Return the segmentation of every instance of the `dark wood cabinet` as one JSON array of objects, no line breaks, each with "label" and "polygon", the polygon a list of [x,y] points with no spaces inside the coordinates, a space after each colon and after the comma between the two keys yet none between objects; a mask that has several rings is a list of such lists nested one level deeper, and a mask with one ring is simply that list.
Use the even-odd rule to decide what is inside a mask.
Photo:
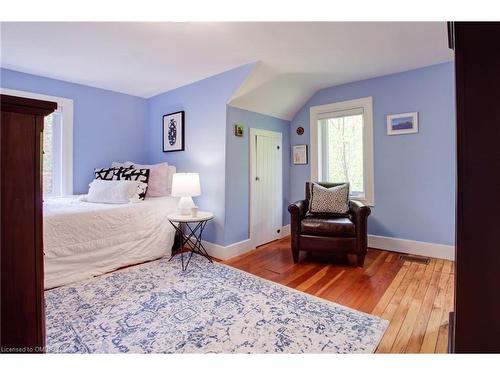
[{"label": "dark wood cabinet", "polygon": [[449,24],[450,43],[455,52],[457,135],[457,171],[456,266],[455,307],[454,315],[450,321],[450,351],[458,353],[500,353],[500,198],[500,176],[499,172],[500,162],[500,44],[500,23],[490,22],[455,22]]},{"label": "dark wood cabinet", "polygon": [[0,316],[0,352],[39,352],[44,350],[44,310],[43,292],[42,195],[41,164],[42,160],[42,136],[44,117],[56,110],[56,103],[5,95],[1,95],[0,150],[0,208],[1,212],[0,251],[1,269],[0,284],[1,297]]}]

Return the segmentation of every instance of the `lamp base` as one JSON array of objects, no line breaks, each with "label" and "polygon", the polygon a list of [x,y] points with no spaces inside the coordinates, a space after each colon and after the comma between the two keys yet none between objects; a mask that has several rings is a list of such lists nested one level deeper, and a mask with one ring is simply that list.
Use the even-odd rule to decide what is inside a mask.
[{"label": "lamp base", "polygon": [[181,197],[179,201],[178,206],[177,208],[179,213],[182,215],[191,215],[191,208],[195,207],[195,205],[191,197],[187,196],[189,197]]}]

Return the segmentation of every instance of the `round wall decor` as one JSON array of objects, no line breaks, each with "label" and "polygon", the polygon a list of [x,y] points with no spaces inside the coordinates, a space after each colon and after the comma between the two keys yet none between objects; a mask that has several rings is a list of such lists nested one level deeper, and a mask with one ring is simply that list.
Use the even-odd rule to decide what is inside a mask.
[{"label": "round wall decor", "polygon": [[299,127],[296,129],[296,133],[299,135],[303,135],[304,133],[304,129],[303,127]]}]

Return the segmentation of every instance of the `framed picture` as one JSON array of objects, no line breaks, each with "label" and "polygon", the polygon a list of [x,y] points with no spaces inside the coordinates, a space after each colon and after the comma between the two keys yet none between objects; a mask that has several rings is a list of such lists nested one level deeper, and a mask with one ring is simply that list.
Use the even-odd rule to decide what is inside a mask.
[{"label": "framed picture", "polygon": [[293,164],[299,165],[303,165],[308,164],[308,155],[307,151],[308,147],[307,145],[295,145],[294,147],[293,145],[292,156]]},{"label": "framed picture", "polygon": [[171,113],[163,116],[163,152],[184,151],[184,139],[185,113],[183,110],[178,112]]},{"label": "framed picture", "polygon": [[243,137],[244,135],[243,125],[239,124],[235,124],[234,127],[234,135],[238,137]]},{"label": "framed picture", "polygon": [[387,116],[387,135],[394,135],[407,134],[418,133],[418,119],[417,112],[413,112],[409,113],[397,114]]}]

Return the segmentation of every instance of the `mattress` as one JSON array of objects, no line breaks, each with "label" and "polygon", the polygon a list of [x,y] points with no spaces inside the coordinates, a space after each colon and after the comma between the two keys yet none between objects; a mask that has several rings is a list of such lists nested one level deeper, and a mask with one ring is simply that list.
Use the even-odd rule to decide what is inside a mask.
[{"label": "mattress", "polygon": [[43,227],[44,239],[45,288],[48,289],[78,281],[112,271],[122,267],[147,261],[170,255],[174,239],[175,230],[168,221],[167,216],[176,210],[178,198],[168,197],[148,198],[143,202],[117,205],[93,203],[83,201],[77,196],[44,199],[44,223]]}]

